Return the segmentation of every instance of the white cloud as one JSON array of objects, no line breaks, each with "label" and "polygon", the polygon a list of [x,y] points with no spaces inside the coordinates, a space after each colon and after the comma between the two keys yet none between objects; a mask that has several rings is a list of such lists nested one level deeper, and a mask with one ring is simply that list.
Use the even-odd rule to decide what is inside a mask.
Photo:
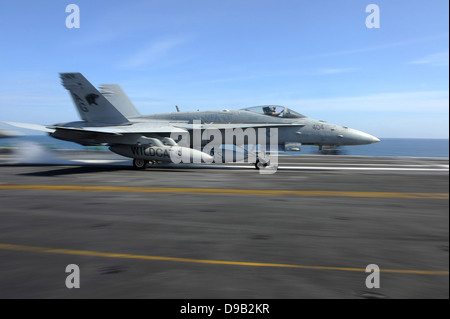
[{"label": "white cloud", "polygon": [[136,52],[123,61],[119,66],[126,68],[134,68],[143,66],[151,64],[161,60],[165,57],[177,47],[187,42],[188,40],[187,38],[183,38],[171,37],[151,43],[142,49]]},{"label": "white cloud", "polygon": [[411,64],[425,64],[437,66],[449,66],[449,53],[448,51],[446,52],[441,52],[428,55],[420,59],[409,62]]},{"label": "white cloud", "polygon": [[[411,45],[440,39],[444,38],[448,38],[448,35],[436,35],[434,36],[425,37],[419,38],[411,39],[395,42],[386,43],[373,46],[358,48],[351,49],[339,51],[320,53],[314,55],[306,56],[301,56],[294,59],[296,61],[308,60],[312,59],[337,56],[345,55],[349,55],[361,53],[371,52],[389,49],[399,47]],[[448,51],[447,56],[448,58]]]}]

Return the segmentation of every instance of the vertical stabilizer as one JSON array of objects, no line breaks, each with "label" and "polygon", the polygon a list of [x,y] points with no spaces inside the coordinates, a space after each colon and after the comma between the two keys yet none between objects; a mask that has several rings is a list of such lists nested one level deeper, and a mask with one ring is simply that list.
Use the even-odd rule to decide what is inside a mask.
[{"label": "vertical stabilizer", "polygon": [[81,73],[61,73],[60,75],[63,85],[70,93],[81,117],[84,121],[109,124],[124,124],[129,122],[126,117],[103,96]]},{"label": "vertical stabilizer", "polygon": [[107,100],[119,110],[126,118],[137,117],[142,116],[135,107],[134,105],[118,84],[103,84],[99,86],[101,94],[107,98]]}]

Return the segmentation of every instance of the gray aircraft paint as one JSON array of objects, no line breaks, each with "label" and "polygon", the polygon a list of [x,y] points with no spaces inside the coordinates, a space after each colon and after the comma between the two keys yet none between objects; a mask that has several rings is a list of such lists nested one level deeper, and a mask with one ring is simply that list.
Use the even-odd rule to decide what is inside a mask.
[{"label": "gray aircraft paint", "polygon": [[[136,154],[125,152],[133,145],[137,147],[148,142],[145,140],[163,141],[171,136],[188,134],[190,141],[190,147],[194,146],[195,128],[201,131],[197,136],[202,136],[202,132],[209,129],[221,131],[223,145],[226,141],[226,132],[241,132],[250,128],[258,131],[265,128],[267,135],[263,138],[257,133],[257,145],[262,141],[269,143],[272,129],[276,129],[278,136],[278,144],[286,149],[300,150],[301,145],[333,146],[370,144],[379,142],[378,138],[366,133],[343,126],[309,118],[283,106],[270,105],[260,106],[239,110],[206,111],[196,112],[178,112],[147,115],[141,115],[120,87],[114,84],[103,85],[100,93],[81,73],[60,73],[63,85],[69,92],[83,121],[78,121],[47,126],[33,124],[13,123],[9,124],[24,128],[35,129],[48,132],[52,137],[85,145],[109,145],[112,151],[136,159]],[[205,146],[210,140],[200,140],[198,145]],[[206,159],[208,154],[203,153]]]}]

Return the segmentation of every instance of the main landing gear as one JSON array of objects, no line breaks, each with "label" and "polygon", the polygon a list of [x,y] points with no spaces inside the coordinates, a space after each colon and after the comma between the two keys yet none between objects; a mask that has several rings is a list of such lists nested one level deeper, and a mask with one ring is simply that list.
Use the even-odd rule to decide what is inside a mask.
[{"label": "main landing gear", "polygon": [[133,159],[133,168],[141,170],[146,169],[149,163],[150,162],[142,159]]},{"label": "main landing gear", "polygon": [[162,163],[160,161],[152,160],[151,161],[139,159],[133,159],[133,167],[138,170],[142,170],[147,168],[150,164],[158,164]]}]

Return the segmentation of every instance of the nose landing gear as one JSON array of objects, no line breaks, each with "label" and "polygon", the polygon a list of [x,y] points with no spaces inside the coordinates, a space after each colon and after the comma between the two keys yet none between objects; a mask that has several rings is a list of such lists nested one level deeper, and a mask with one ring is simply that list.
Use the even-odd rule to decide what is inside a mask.
[{"label": "nose landing gear", "polygon": [[268,166],[270,166],[270,160],[267,161],[261,158],[260,160],[259,156],[256,161],[255,166],[256,169],[260,170],[267,167]]}]

